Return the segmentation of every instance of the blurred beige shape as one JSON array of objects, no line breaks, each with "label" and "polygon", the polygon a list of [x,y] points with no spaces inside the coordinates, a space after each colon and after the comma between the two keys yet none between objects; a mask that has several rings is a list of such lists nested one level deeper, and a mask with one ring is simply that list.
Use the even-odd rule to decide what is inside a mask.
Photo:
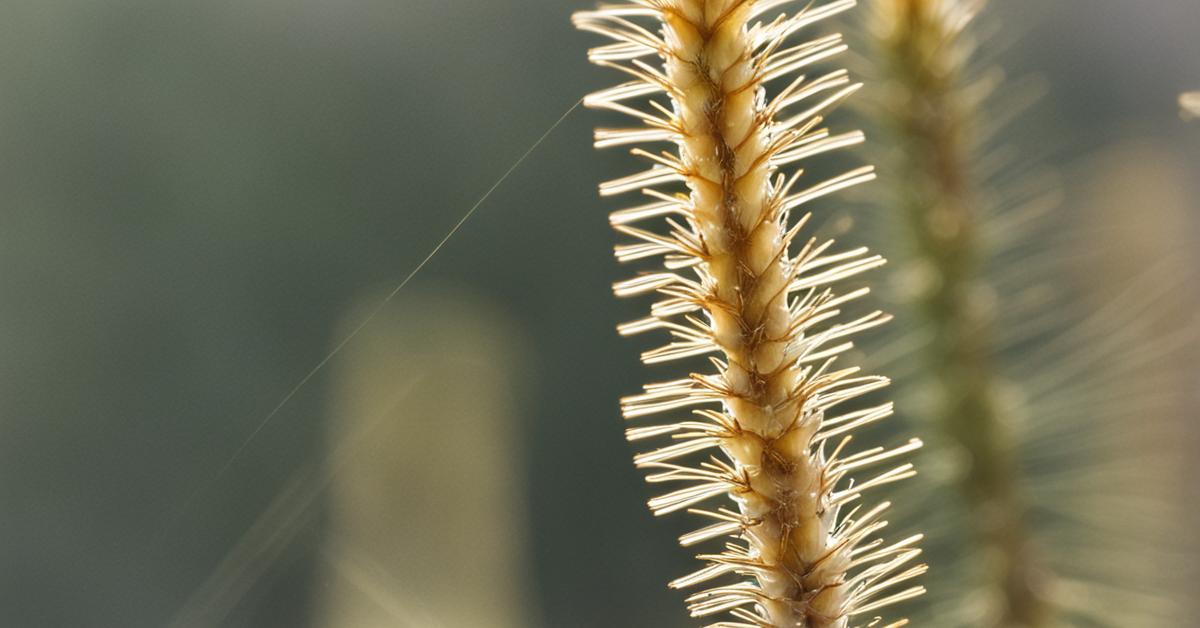
[{"label": "blurred beige shape", "polygon": [[1087,273],[1087,278],[1101,281],[1101,288],[1118,289],[1142,278],[1141,274],[1156,262],[1189,249],[1197,190],[1194,164],[1167,145],[1148,139],[1133,139],[1113,146],[1098,154],[1088,165],[1087,197],[1090,223],[1100,227],[1103,233],[1093,233],[1094,245],[1109,252],[1099,258],[1105,266],[1104,273]]},{"label": "blurred beige shape", "polygon": [[[328,569],[316,604],[317,625],[326,628],[512,628],[536,625],[527,602],[525,501],[523,493],[521,421],[517,415],[517,390],[522,380],[520,342],[507,318],[473,296],[445,293],[414,297],[413,292],[376,318],[337,359],[330,431],[331,448],[348,441],[356,443],[351,451],[335,454],[337,469],[330,486],[329,537],[322,551]],[[366,315],[357,311],[346,318],[346,333]],[[406,382],[419,382],[405,391]]]},{"label": "blurred beige shape", "polygon": [[[1163,610],[1167,615],[1198,607],[1190,590],[1200,558],[1195,504],[1197,464],[1195,410],[1198,355],[1200,291],[1196,280],[1198,264],[1193,237],[1199,190],[1194,164],[1166,144],[1149,139],[1133,139],[1111,147],[1093,159],[1088,168],[1088,222],[1101,228],[1086,230],[1089,250],[1102,251],[1080,274],[1099,293],[1108,294],[1112,319],[1105,342],[1125,348],[1124,367],[1115,366],[1122,378],[1095,389],[1097,394],[1114,387],[1128,399],[1108,399],[1109,411],[1125,412],[1119,441],[1111,443],[1113,460],[1124,462],[1117,477],[1094,478],[1102,490],[1087,491],[1094,502],[1093,521],[1121,522],[1126,543],[1143,557],[1135,564],[1123,560],[1119,571],[1127,578],[1164,583],[1163,602],[1173,602],[1178,608]],[[1113,482],[1124,482],[1124,495],[1137,496],[1137,503],[1105,501]],[[1091,606],[1102,607],[1108,594],[1067,588],[1063,592],[1082,596]],[[1144,600],[1141,612],[1151,617],[1150,600]],[[1112,571],[1112,563],[1100,567]]]},{"label": "blurred beige shape", "polygon": [[1200,118],[1200,91],[1194,91],[1181,94],[1179,98],[1179,104],[1185,119],[1193,119]]}]

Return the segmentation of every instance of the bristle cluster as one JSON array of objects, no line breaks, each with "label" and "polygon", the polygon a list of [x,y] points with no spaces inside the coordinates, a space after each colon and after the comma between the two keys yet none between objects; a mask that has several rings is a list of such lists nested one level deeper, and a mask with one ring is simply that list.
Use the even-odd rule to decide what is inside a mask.
[{"label": "bristle cluster", "polygon": [[[663,267],[615,285],[617,295],[659,294],[649,317],[621,326],[623,335],[664,329],[673,341],[642,356],[649,364],[709,355],[714,371],[646,387],[644,393],[622,401],[627,419],[690,409],[695,418],[627,431],[631,441],[669,438],[673,442],[636,457],[637,466],[650,470],[649,482],[684,483],[684,487],[649,501],[656,515],[687,509],[712,523],[680,539],[686,547],[726,536],[725,552],[701,555],[707,566],[671,584],[681,588],[732,575],[740,581],[716,585],[688,598],[693,617],[728,616],[712,626],[837,627],[883,625],[874,613],[883,606],[921,594],[921,586],[897,587],[922,573],[915,536],[890,545],[877,538],[888,504],[860,506],[863,492],[913,475],[913,465],[895,461],[921,446],[916,439],[894,449],[876,448],[850,453],[851,432],[891,415],[891,404],[848,410],[843,404],[887,385],[887,379],[833,366],[853,335],[888,320],[880,311],[843,322],[841,308],[867,293],[864,288],[838,296],[830,285],[884,263],[863,249],[834,253],[831,242],[800,238],[809,216],[791,219],[796,209],[812,200],[874,177],[865,167],[798,190],[801,172],[782,176],[779,167],[863,141],[860,133],[833,135],[822,127],[822,113],[857,89],[844,71],[786,78],[845,49],[836,34],[792,44],[793,36],[813,23],[854,6],[847,0],[763,20],[791,3],[787,0],[635,0],[576,14],[575,25],[616,41],[590,51],[593,62],[625,72],[633,80],[587,97],[586,105],[632,116],[641,127],[597,130],[597,147],[668,142],[676,152],[632,151],[652,162],[648,170],[601,185],[604,196],[640,190],[653,201],[612,214],[614,229],[634,240],[616,248],[620,261],[661,258]],[[736,508],[697,508],[721,496],[731,499]],[[885,462],[895,464],[855,482],[850,476]],[[768,100],[765,90],[779,78],[779,90]],[[662,230],[642,227],[648,220],[666,224]]]}]

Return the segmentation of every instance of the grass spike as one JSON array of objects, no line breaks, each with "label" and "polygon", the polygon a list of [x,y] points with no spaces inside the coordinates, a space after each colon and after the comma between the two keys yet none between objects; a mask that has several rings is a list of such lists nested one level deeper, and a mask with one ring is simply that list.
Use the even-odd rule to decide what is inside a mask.
[{"label": "grass spike", "polygon": [[[912,476],[914,467],[900,459],[921,445],[916,439],[896,448],[846,452],[849,431],[892,414],[889,403],[869,410],[839,410],[839,406],[882,388],[888,380],[832,365],[852,345],[843,339],[887,321],[882,312],[846,319],[840,308],[867,292],[863,289],[837,297],[832,285],[883,264],[863,248],[836,252],[833,242],[801,235],[807,216],[792,221],[791,212],[823,197],[874,178],[872,168],[861,168],[791,191],[801,175],[783,176],[779,168],[864,141],[859,133],[832,134],[821,125],[827,112],[860,88],[839,71],[809,79],[794,74],[845,50],[840,35],[795,41],[815,23],[854,7],[851,0],[816,5],[797,3],[798,13],[781,12],[790,2],[775,0],[635,0],[574,14],[575,26],[615,41],[592,51],[591,60],[634,81],[593,94],[585,104],[625,115],[644,126],[598,130],[597,147],[674,142],[675,152],[634,148],[633,155],[651,163],[646,171],[601,185],[602,196],[641,191],[658,201],[618,211],[611,217],[615,230],[634,243],[619,245],[617,255],[623,262],[659,258],[661,266],[615,286],[618,295],[658,293],[650,317],[622,326],[622,334],[662,329],[672,337],[668,345],[642,354],[649,365],[708,355],[716,371],[651,386],[621,403],[630,420],[688,409],[711,424],[687,421],[629,431],[638,442],[669,436],[672,441],[637,457],[637,466],[651,470],[650,482],[684,483],[683,487],[649,501],[656,515],[685,510],[719,520],[681,539],[688,546],[726,537],[725,551],[699,555],[705,566],[671,586],[710,585],[687,599],[692,616],[718,619],[709,626],[836,628],[883,624],[874,612],[924,592],[909,581],[922,574],[916,535],[888,547],[873,535],[883,528],[886,506],[870,508],[856,520],[841,507],[868,500],[878,487]],[[719,499],[732,506],[713,512],[700,507]],[[660,220],[660,229],[630,225]],[[849,475],[864,471],[868,474],[856,482]]]}]

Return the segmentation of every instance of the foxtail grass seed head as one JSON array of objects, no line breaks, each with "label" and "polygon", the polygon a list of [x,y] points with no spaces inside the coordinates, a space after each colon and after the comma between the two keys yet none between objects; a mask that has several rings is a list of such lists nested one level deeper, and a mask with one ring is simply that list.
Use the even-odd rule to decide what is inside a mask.
[{"label": "foxtail grass seed head", "polygon": [[[871,191],[876,209],[866,234],[893,259],[887,284],[899,322],[872,340],[885,350],[866,352],[897,378],[893,394],[931,442],[918,459],[924,474],[894,497],[904,507],[892,515],[897,527],[916,526],[929,535],[924,544],[932,562],[931,594],[912,613],[915,624],[963,628],[1130,627],[1192,625],[1176,591],[1194,585],[1183,565],[1194,561],[1190,538],[1181,530],[1177,444],[1192,387],[1179,386],[1179,364],[1191,354],[1191,330],[1174,317],[1185,272],[1153,242],[1142,256],[1126,241],[1120,260],[1100,252],[1116,232],[1129,241],[1128,229],[1064,201],[1054,165],[1031,148],[1046,138],[1029,136],[1026,117],[1047,85],[1032,77],[1012,79],[998,66],[1002,23],[980,11],[999,4],[979,0],[870,0],[869,27],[863,30],[864,74],[874,78],[863,114],[884,141],[876,157],[886,175]],[[1121,196],[1110,192],[1134,187],[1116,180],[1132,169],[1126,164],[1090,166],[1088,178],[1105,182],[1102,195],[1117,216],[1129,215],[1128,206],[1156,206],[1153,225],[1170,220],[1172,202],[1146,203],[1156,189],[1179,189],[1157,173],[1168,171],[1151,151],[1133,159],[1143,169],[1127,176],[1150,187]],[[1089,229],[1089,223],[1105,224],[1104,234]]]},{"label": "foxtail grass seed head", "polygon": [[[708,355],[712,370],[653,385],[621,402],[625,417],[634,420],[665,413],[672,417],[664,424],[631,427],[630,441],[670,441],[635,458],[652,483],[682,483],[683,487],[649,501],[658,516],[685,509],[709,521],[707,526],[680,538],[684,547],[725,538],[724,552],[700,554],[705,567],[672,583],[672,587],[710,586],[687,599],[693,617],[724,617],[710,626],[831,627],[884,626],[876,611],[924,592],[910,583],[926,569],[916,564],[918,535],[889,544],[878,538],[888,503],[864,503],[871,489],[913,476],[914,468],[901,459],[921,445],[916,439],[894,449],[850,447],[852,432],[891,415],[891,403],[847,410],[847,402],[887,386],[887,379],[835,364],[854,334],[883,324],[889,317],[878,311],[848,321],[841,310],[868,290],[837,294],[831,285],[884,263],[864,249],[835,250],[832,242],[803,236],[809,215],[794,216],[808,202],[873,178],[872,168],[859,168],[814,184],[779,170],[819,154],[862,142],[860,132],[833,134],[822,126],[824,113],[859,88],[843,70],[794,76],[846,49],[838,34],[798,42],[795,36],[814,23],[855,6],[852,0],[816,5],[779,0],[635,0],[575,14],[576,26],[614,40],[589,52],[592,62],[625,73],[628,81],[588,96],[585,104],[633,117],[637,126],[596,130],[597,147],[636,145],[633,154],[651,163],[647,170],[600,185],[602,196],[641,191],[650,201],[615,212],[610,221],[629,241],[615,249],[620,262],[657,258],[658,267],[614,286],[618,296],[658,294],[649,316],[620,326],[621,334],[666,331],[672,341],[641,356],[648,365]],[[652,151],[652,144],[664,144],[674,150]],[[791,14],[780,11],[793,4],[802,10]]]},{"label": "foxtail grass seed head", "polygon": [[[925,407],[920,415],[942,440],[922,461],[941,456],[943,463],[959,467],[946,487],[958,495],[967,509],[967,518],[944,517],[929,547],[945,548],[938,556],[939,624],[1039,628],[1049,624],[1050,612],[1040,583],[1044,569],[1028,524],[1028,506],[1020,484],[1019,454],[1010,428],[1015,421],[1004,397],[1008,385],[994,361],[997,317],[980,297],[994,291],[985,276],[989,226],[974,187],[979,106],[973,100],[998,88],[995,71],[973,77],[974,21],[984,0],[872,0],[872,56],[883,79],[872,114],[900,150],[890,153],[884,185],[889,196],[879,204],[888,214],[888,243],[905,252],[900,258],[901,267],[920,269],[933,278],[901,292],[898,312],[906,324],[899,331],[924,339],[911,344],[915,375],[901,382],[900,393],[923,386]],[[945,463],[947,452],[957,452],[965,462]]]}]

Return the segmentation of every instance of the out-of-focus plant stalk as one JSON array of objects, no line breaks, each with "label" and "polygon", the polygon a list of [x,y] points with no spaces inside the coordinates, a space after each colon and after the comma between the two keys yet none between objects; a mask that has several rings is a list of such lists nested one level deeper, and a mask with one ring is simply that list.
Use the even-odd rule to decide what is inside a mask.
[{"label": "out-of-focus plant stalk", "polygon": [[923,318],[934,334],[921,359],[936,390],[933,421],[966,453],[969,461],[959,479],[959,487],[970,505],[972,534],[995,567],[987,576],[1001,607],[996,617],[997,625],[1007,627],[1040,627],[1049,621],[1048,606],[1037,592],[1037,558],[1026,523],[1024,501],[1015,481],[1019,476],[1013,448],[997,398],[998,375],[991,361],[991,307],[982,301],[979,278],[983,259],[970,180],[970,136],[972,108],[963,91],[961,71],[967,54],[957,43],[961,32],[981,3],[956,0],[877,0],[884,27],[879,41],[889,85],[885,110],[904,152],[903,166],[889,178],[897,185],[905,226],[920,267],[920,289],[914,293],[912,314]]}]

